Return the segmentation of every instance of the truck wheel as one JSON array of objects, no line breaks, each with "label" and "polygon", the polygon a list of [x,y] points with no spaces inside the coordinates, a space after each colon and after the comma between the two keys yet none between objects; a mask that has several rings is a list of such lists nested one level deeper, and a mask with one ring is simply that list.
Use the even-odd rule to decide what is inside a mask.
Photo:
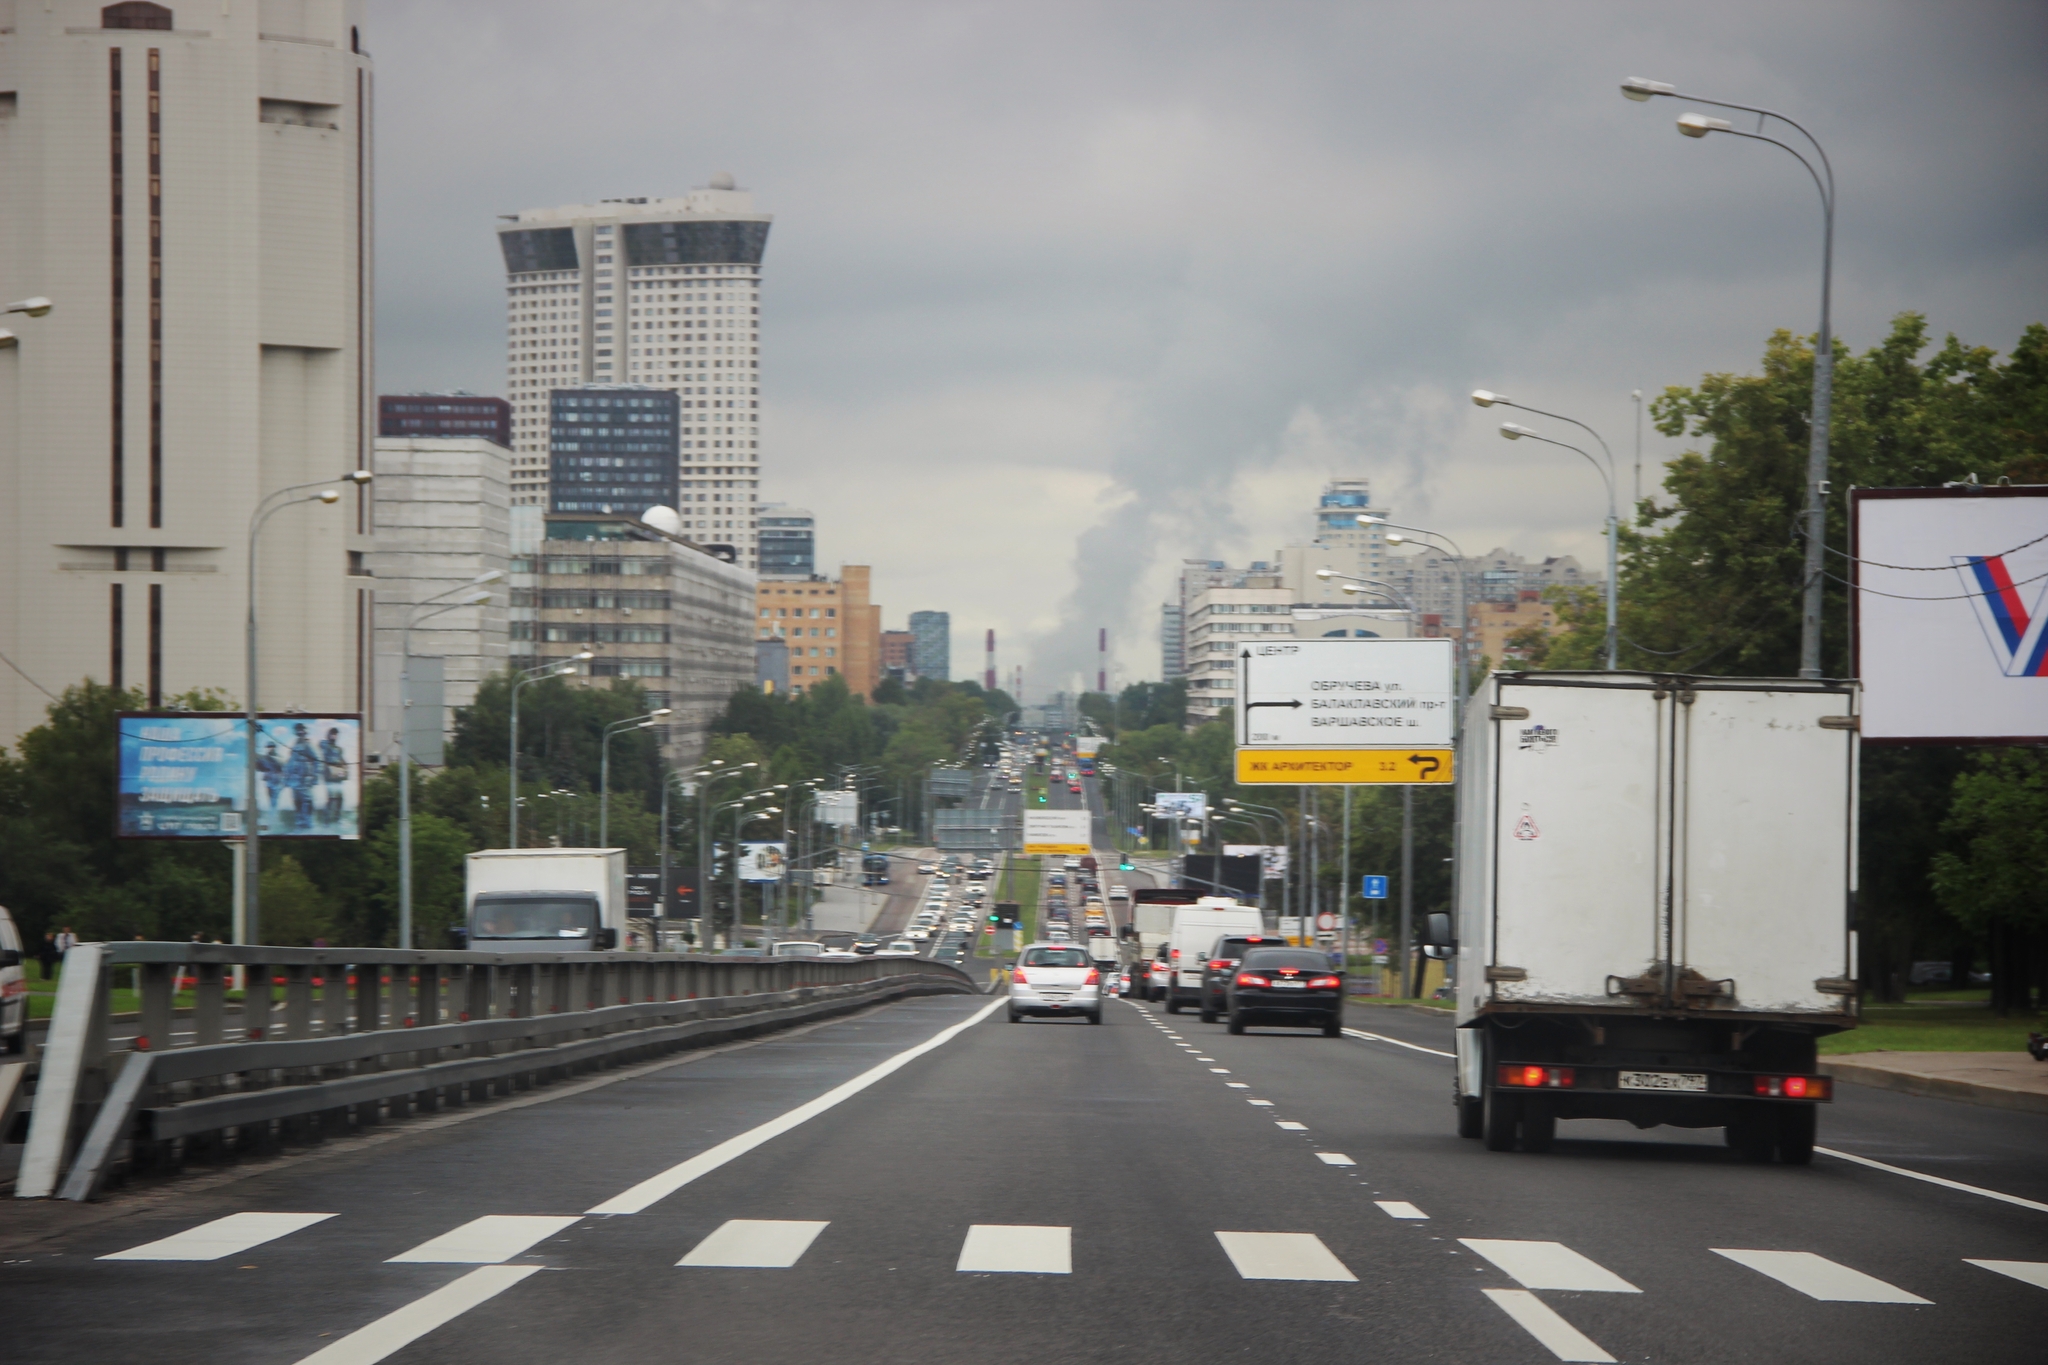
[{"label": "truck wheel", "polygon": [[1522,1097],[1506,1095],[1496,1090],[1486,1092],[1483,1101],[1482,1135],[1487,1151],[1515,1151]]},{"label": "truck wheel", "polygon": [[1813,1105],[1786,1106],[1777,1115],[1777,1158],[1783,1165],[1807,1165],[1811,1163],[1817,1130],[1817,1110]]},{"label": "truck wheel", "polygon": [[1464,1139],[1479,1139],[1483,1134],[1483,1102],[1480,1098],[1458,1096],[1454,1100],[1457,1117],[1457,1135]]},{"label": "truck wheel", "polygon": [[1557,1120],[1555,1112],[1540,1101],[1525,1100],[1520,1125],[1521,1149],[1527,1153],[1549,1152],[1554,1142]]}]

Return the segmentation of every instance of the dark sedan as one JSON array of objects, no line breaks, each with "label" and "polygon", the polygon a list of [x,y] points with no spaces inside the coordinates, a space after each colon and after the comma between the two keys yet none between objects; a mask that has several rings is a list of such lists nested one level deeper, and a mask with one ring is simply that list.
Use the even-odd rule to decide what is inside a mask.
[{"label": "dark sedan", "polygon": [[1334,1037],[1341,1034],[1344,992],[1342,974],[1331,967],[1325,954],[1305,949],[1278,948],[1247,950],[1228,980],[1229,1033],[1241,1035],[1250,1024],[1272,1024],[1297,1027],[1320,1027],[1325,1036]]}]

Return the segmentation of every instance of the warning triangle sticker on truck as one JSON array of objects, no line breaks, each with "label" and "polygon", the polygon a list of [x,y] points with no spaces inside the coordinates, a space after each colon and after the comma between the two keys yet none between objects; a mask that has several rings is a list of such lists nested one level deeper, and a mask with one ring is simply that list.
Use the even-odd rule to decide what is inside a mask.
[{"label": "warning triangle sticker on truck", "polygon": [[1524,841],[1533,841],[1540,838],[1540,831],[1530,814],[1525,811],[1518,818],[1513,829],[1513,838]]}]

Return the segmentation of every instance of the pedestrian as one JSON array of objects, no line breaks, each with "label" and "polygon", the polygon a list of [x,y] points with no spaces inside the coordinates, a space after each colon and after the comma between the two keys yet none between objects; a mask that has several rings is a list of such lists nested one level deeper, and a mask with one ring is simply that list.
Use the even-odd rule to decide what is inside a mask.
[{"label": "pedestrian", "polygon": [[41,980],[48,981],[54,978],[56,966],[61,956],[56,944],[56,936],[54,932],[46,932],[37,950],[36,956],[41,968]]},{"label": "pedestrian", "polygon": [[62,926],[55,937],[55,947],[60,958],[79,943],[78,937],[70,926]]}]

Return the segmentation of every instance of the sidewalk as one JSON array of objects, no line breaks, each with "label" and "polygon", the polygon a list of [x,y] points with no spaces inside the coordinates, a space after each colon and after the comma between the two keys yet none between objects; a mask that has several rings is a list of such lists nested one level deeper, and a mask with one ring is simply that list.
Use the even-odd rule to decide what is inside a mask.
[{"label": "sidewalk", "polygon": [[1818,1070],[1841,1080],[1911,1094],[1949,1099],[2031,1113],[2048,1114],[2048,1063],[2037,1062],[2024,1052],[1871,1052],[1822,1057]]}]

